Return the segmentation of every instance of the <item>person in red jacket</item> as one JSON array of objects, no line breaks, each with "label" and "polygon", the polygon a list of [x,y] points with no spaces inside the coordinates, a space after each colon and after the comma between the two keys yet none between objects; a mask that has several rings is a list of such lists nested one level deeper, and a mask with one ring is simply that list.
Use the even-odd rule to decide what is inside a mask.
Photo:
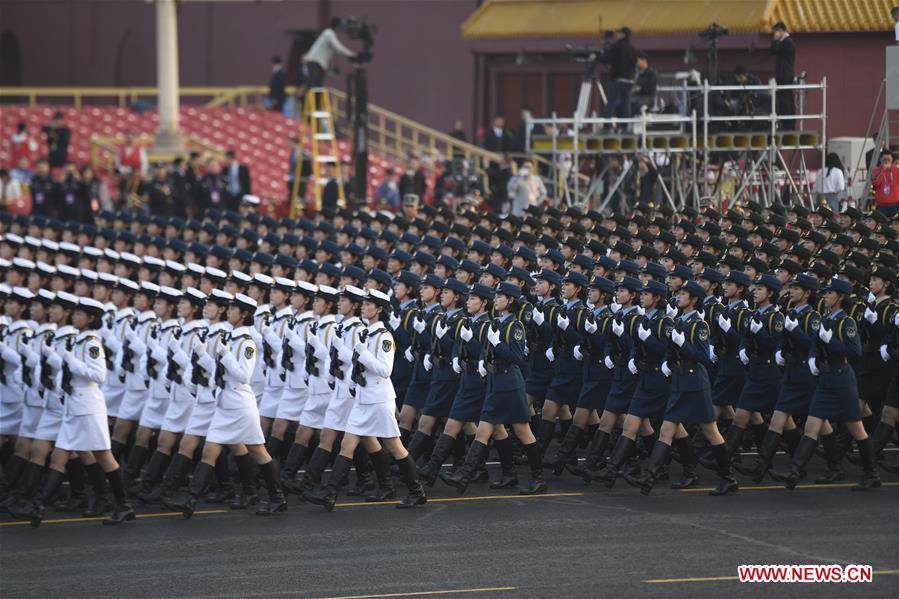
[{"label": "person in red jacket", "polygon": [[874,188],[876,209],[888,217],[895,216],[899,211],[899,165],[895,165],[893,153],[884,152],[881,158],[881,165],[872,171],[872,184]]}]

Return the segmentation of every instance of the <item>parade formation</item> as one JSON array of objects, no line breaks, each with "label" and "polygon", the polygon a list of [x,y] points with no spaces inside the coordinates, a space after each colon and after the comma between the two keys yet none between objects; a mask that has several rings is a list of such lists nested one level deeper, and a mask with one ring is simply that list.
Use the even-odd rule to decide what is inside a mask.
[{"label": "parade formation", "polygon": [[[598,492],[621,481],[645,496],[661,485],[686,490],[713,474],[715,497],[739,492],[740,483],[771,479],[792,489],[803,479],[810,460],[825,460],[827,472],[813,484],[855,480],[854,492],[881,487],[878,471],[899,472],[889,453],[899,412],[899,219],[875,212],[748,203],[721,211],[640,203],[632,215],[530,206],[523,217],[426,206],[410,194],[401,214],[340,209],[297,220],[257,215],[258,201],[248,195],[237,211],[208,210],[191,220],[105,211],[91,224],[0,213],[0,355],[1,511],[37,526],[52,512],[104,518],[103,525],[133,520],[140,505],[157,505],[190,518],[202,501],[269,516],[287,511],[333,510],[341,492],[369,502],[395,502],[397,509],[424,506],[435,484],[463,493],[479,483],[528,495],[546,493],[558,476],[583,482]],[[789,455],[786,469],[774,463],[781,449]],[[499,461],[499,473],[487,472],[491,454]]]}]

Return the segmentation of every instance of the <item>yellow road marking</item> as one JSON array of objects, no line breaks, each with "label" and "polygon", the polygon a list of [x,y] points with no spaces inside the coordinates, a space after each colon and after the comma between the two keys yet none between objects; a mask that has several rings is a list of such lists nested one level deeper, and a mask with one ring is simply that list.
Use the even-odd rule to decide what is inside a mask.
[{"label": "yellow road marking", "polygon": [[[643,583],[650,584],[661,584],[682,583],[703,582],[726,581],[734,581],[739,580],[739,576],[718,576],[716,577],[702,577],[682,578],[660,579],[652,579],[642,580]],[[894,575],[899,574],[899,569],[889,569],[887,570],[877,570],[873,571],[873,575]]]},{"label": "yellow road marking", "polygon": [[[80,517],[52,519],[46,519],[42,521],[42,525],[49,524],[69,523],[78,522],[92,522],[106,520],[105,516],[101,517]],[[161,513],[137,514],[135,517],[139,519],[150,518],[182,516],[182,512],[165,512]],[[194,515],[203,515],[229,512],[231,510],[219,509],[211,510],[199,510],[194,512]],[[7,526],[13,526],[30,525],[30,521],[16,521],[12,522],[4,522],[0,523],[0,527]]]},{"label": "yellow road marking", "polygon": [[[837,483],[833,484],[807,484],[797,485],[794,489],[819,489],[850,488],[856,485],[854,483]],[[789,490],[781,484],[775,485],[739,486],[739,491],[755,491],[778,490]],[[715,487],[697,487],[695,488],[680,489],[680,491],[685,493],[706,492],[713,490]],[[881,486],[888,487],[899,486],[899,482],[883,482]]]},{"label": "yellow road marking", "polygon": [[351,596],[329,597],[319,599],[375,599],[386,598],[426,596],[456,594],[483,592],[500,592],[513,591],[518,589],[518,587],[488,587],[484,588],[453,589],[430,591],[384,594],[357,595]]},{"label": "yellow road marking", "polygon": [[[549,498],[558,497],[578,497],[586,495],[582,492],[567,492],[563,493],[549,493],[533,495],[507,495],[485,496],[462,497],[428,498],[428,503],[439,503],[494,500],[513,499]],[[391,500],[393,501],[373,502],[336,503],[334,507],[352,507],[379,506],[395,504],[399,504],[400,500]]]}]

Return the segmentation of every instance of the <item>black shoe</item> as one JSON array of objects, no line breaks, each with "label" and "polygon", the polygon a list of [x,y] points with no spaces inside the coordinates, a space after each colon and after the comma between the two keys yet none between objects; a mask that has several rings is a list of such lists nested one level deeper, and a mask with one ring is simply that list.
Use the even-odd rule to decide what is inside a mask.
[{"label": "black shoe", "polygon": [[737,491],[739,488],[737,481],[732,477],[721,478],[718,482],[715,488],[709,491],[709,495],[714,496],[722,496]]},{"label": "black shoe", "polygon": [[396,499],[396,494],[395,489],[392,485],[388,488],[383,486],[379,487],[376,493],[365,497],[365,502],[373,503],[374,502],[382,502],[394,500]]},{"label": "black shoe", "polygon": [[70,513],[79,512],[87,508],[88,504],[88,496],[83,492],[78,493],[70,493],[69,497],[64,501],[57,503],[55,507],[56,512],[61,513]]},{"label": "black shoe", "polygon": [[695,470],[696,469],[687,470],[685,469],[680,480],[669,485],[671,489],[678,490],[697,486],[699,482],[699,478]]},{"label": "black shoe", "polygon": [[815,479],[814,484],[820,485],[833,484],[845,480],[845,473],[842,468],[831,469],[829,468],[825,473],[825,474]]},{"label": "black shoe", "polygon": [[881,487],[881,480],[878,475],[875,464],[875,459],[874,446],[871,436],[865,439],[856,441],[861,459],[864,472],[864,479],[851,488],[854,491],[864,491]]},{"label": "black shoe", "polygon": [[270,495],[268,501],[260,505],[256,512],[256,516],[269,516],[278,513],[287,511],[288,505],[286,498],[283,493],[279,491]]},{"label": "black shoe", "polygon": [[230,484],[226,484],[208,493],[205,498],[205,503],[210,504],[219,504],[224,503],[235,498],[236,492]]},{"label": "black shoe", "polygon": [[22,504],[17,504],[10,507],[10,514],[15,518],[21,520],[28,520],[33,528],[39,528],[45,513],[45,507],[41,501],[37,500],[29,501]]},{"label": "black shoe", "polygon": [[543,466],[551,468],[554,476],[560,476],[569,460],[575,453],[584,434],[584,429],[574,425],[571,425],[560,445],[554,458],[545,462]]},{"label": "black shoe", "polygon": [[401,478],[407,487],[407,496],[395,507],[398,509],[409,509],[426,503],[426,495],[419,479],[415,463],[411,455],[407,455],[405,458],[397,461],[400,472]]},{"label": "black shoe", "polygon": [[337,497],[336,487],[327,486],[319,491],[311,491],[304,494],[304,498],[307,502],[324,507],[328,511],[332,511],[336,503]]},{"label": "black shoe", "polygon": [[513,469],[512,471],[503,471],[500,480],[491,482],[489,486],[490,489],[505,489],[519,486],[519,480],[516,473]]},{"label": "black shoe", "polygon": [[[733,454],[729,452],[726,446],[724,444],[711,446],[711,453],[715,457],[717,465],[716,472],[719,478],[715,488],[708,492],[710,496],[723,496],[738,490],[738,485],[736,481],[733,477],[733,472],[730,459]],[[738,427],[731,427],[728,432],[733,429]]]},{"label": "black shoe", "polygon": [[396,505],[396,509],[409,509],[417,506],[424,505],[428,502],[423,488],[419,482],[419,484],[411,486],[407,495],[401,502]]},{"label": "black shoe", "polygon": [[94,494],[89,497],[86,510],[82,513],[82,517],[88,518],[91,517],[99,517],[111,511],[114,506],[107,493],[99,495]]},{"label": "black shoe", "polygon": [[168,500],[163,501],[163,505],[167,508],[173,511],[180,512],[185,519],[190,519],[195,511],[198,499],[188,492],[180,492]]},{"label": "black shoe", "polygon": [[364,496],[369,492],[375,490],[376,486],[375,481],[371,474],[367,473],[361,476],[357,474],[356,483],[351,489],[347,490],[347,496]]},{"label": "black shoe", "polygon": [[254,488],[252,491],[246,490],[237,495],[229,506],[229,510],[246,510],[258,504],[260,500]]},{"label": "black shoe", "polygon": [[157,504],[161,503],[163,495],[163,488],[161,485],[157,485],[148,489],[144,489],[138,494],[138,498],[145,504]]},{"label": "black shoe", "polygon": [[135,513],[131,505],[127,503],[122,503],[120,504],[116,504],[112,514],[110,517],[102,521],[102,525],[119,525],[126,521],[134,520],[136,517]]},{"label": "black shoe", "polygon": [[872,489],[880,488],[882,486],[882,482],[880,478],[877,474],[864,475],[866,476],[862,480],[851,488],[852,491],[866,491]]},{"label": "black shoe", "polygon": [[527,495],[544,494],[549,490],[543,474],[542,463],[542,450],[539,443],[535,442],[527,445],[522,445],[527,457],[531,472],[532,480],[528,487],[519,489],[519,495]]},{"label": "black shoe", "polygon": [[471,445],[466,456],[465,462],[462,467],[455,472],[451,473],[442,473],[439,475],[442,481],[448,485],[456,489],[460,494],[465,492],[470,481],[475,475],[477,470],[480,466],[482,459],[486,454],[487,446],[475,440]]}]

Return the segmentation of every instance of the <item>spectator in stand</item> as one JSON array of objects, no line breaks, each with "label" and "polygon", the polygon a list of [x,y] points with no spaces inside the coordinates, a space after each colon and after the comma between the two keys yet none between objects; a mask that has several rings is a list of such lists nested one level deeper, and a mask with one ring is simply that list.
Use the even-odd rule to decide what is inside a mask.
[{"label": "spectator in stand", "polygon": [[150,214],[163,217],[168,218],[174,215],[174,197],[172,187],[169,176],[167,165],[163,164],[157,164],[154,170],[152,179],[146,188],[145,193],[145,204],[149,209]]},{"label": "spectator in stand", "polygon": [[146,149],[138,144],[134,139],[133,131],[129,128],[124,135],[124,141],[117,149],[115,159],[115,167],[120,176],[120,193],[123,197],[136,190],[139,182],[148,172],[148,166]]},{"label": "spectator in stand", "polygon": [[206,163],[206,169],[200,181],[199,190],[199,197],[198,208],[200,213],[210,208],[226,209],[227,199],[227,188],[221,167],[217,161],[213,159],[208,159]]},{"label": "spectator in stand", "polygon": [[21,165],[23,160],[25,160],[25,166],[30,168],[39,149],[37,141],[30,136],[27,129],[27,125],[23,120],[17,123],[16,132],[12,135],[9,142],[10,146],[9,153],[10,157],[9,162],[12,165]]},{"label": "spectator in stand", "polygon": [[25,197],[18,182],[12,178],[9,171],[5,169],[0,169],[0,212],[6,212],[17,215],[28,214],[31,212],[26,207]]},{"label": "spectator in stand", "polygon": [[876,209],[889,218],[899,214],[899,165],[895,164],[895,155],[889,151],[883,151],[880,166],[874,169],[871,174],[871,179],[875,194]]},{"label": "spectator in stand", "polygon": [[222,174],[225,184],[227,193],[226,200],[226,208],[230,210],[236,210],[239,205],[241,198],[252,193],[251,186],[251,178],[249,168],[237,160],[234,150],[228,150],[225,155],[224,167],[222,170]]},{"label": "spectator in stand", "polygon": [[527,153],[528,149],[527,144],[528,136],[541,135],[545,135],[545,127],[541,124],[536,124],[532,122],[533,117],[533,108],[527,104],[521,111],[521,124],[516,136],[516,151],[520,153]]},{"label": "spectator in stand", "polygon": [[173,200],[173,216],[177,216],[181,218],[185,218],[194,213],[192,190],[188,175],[188,169],[187,164],[182,157],[178,157],[173,160],[170,178],[171,192]]},{"label": "spectator in stand", "polygon": [[341,162],[340,170],[342,182],[344,190],[344,195],[347,207],[351,210],[364,207],[360,205],[357,206],[358,198],[355,189],[355,179],[352,172],[352,168],[349,162]]},{"label": "spectator in stand", "polygon": [[[794,83],[795,54],[795,44],[783,22],[778,22],[773,27],[773,36],[771,50],[775,57],[775,82],[780,85],[790,85]],[[778,90],[776,94],[776,113],[780,116],[790,116],[795,114],[794,90]],[[795,128],[795,122],[791,120],[781,123],[781,130],[791,130]]]},{"label": "spectator in stand", "polygon": [[385,174],[385,179],[378,188],[376,195],[379,210],[389,210],[393,212],[399,212],[401,205],[401,196],[399,193],[399,187],[394,169],[388,168]]},{"label": "spectator in stand", "polygon": [[192,205],[196,211],[202,202],[202,182],[204,174],[204,160],[199,152],[193,151],[189,153],[189,159],[186,172],[186,177],[191,196]]},{"label": "spectator in stand", "polygon": [[533,162],[529,159],[524,161],[517,173],[510,179],[507,187],[508,201],[503,206],[500,212],[507,212],[512,215],[520,217],[524,215],[526,209],[530,206],[541,206],[546,199],[547,193],[543,181],[537,173]]},{"label": "spectator in stand", "polygon": [[96,175],[93,169],[89,166],[84,166],[81,171],[81,185],[92,215],[104,210],[111,211],[114,209],[107,187]]},{"label": "spectator in stand", "polygon": [[423,166],[417,157],[411,157],[407,167],[400,179],[399,184],[399,194],[403,197],[411,193],[423,198],[427,190],[427,182]]},{"label": "spectator in stand", "polygon": [[56,112],[51,123],[43,127],[42,131],[48,147],[48,160],[50,168],[59,168],[64,166],[68,160],[68,149],[71,137],[71,130],[64,124],[63,112]]},{"label": "spectator in stand", "polygon": [[341,22],[340,18],[332,18],[329,27],[323,30],[307,52],[305,62],[309,70],[308,87],[319,87],[323,85],[325,74],[335,53],[339,53],[349,59],[355,58],[356,54],[344,46],[337,37],[336,31],[340,26]]},{"label": "spectator in stand", "polygon": [[18,182],[20,186],[24,186],[28,185],[34,173],[31,167],[31,162],[29,158],[25,156],[21,156],[18,161],[17,166],[13,168],[10,174],[12,179]]},{"label": "spectator in stand", "polygon": [[30,188],[32,200],[32,213],[53,217],[57,217],[61,204],[61,188],[58,182],[51,177],[50,167],[48,161],[44,160],[39,160],[36,165],[35,173],[30,182]]},{"label": "spectator in stand", "polygon": [[286,88],[287,76],[280,56],[274,56],[272,59],[272,71],[269,81],[269,91],[268,95],[269,107],[271,110],[279,112],[283,111],[286,94]]},{"label": "spectator in stand", "polygon": [[462,142],[467,142],[467,136],[463,127],[463,122],[459,119],[455,119],[452,131],[450,132],[450,136]]},{"label": "spectator in stand", "polygon": [[820,202],[822,196],[833,213],[840,213],[840,197],[845,188],[845,181],[844,168],[837,154],[835,153],[826,154],[824,168],[819,173],[815,181],[815,187],[814,191],[819,197]]},{"label": "spectator in stand", "polygon": [[505,121],[503,116],[495,116],[492,127],[486,131],[484,142],[484,149],[494,152],[502,153],[506,153],[514,151],[514,142],[511,135],[505,128]]},{"label": "spectator in stand", "polygon": [[508,154],[504,154],[499,163],[491,163],[487,169],[489,192],[487,199],[487,203],[493,211],[498,213],[503,210],[503,206],[507,204],[509,198],[508,191],[509,183],[513,176],[512,167],[512,161]]},{"label": "spectator in stand", "polygon": [[640,52],[637,56],[636,64],[637,68],[635,84],[633,95],[632,108],[634,114],[640,114],[644,106],[648,112],[654,108],[658,82],[657,73],[650,65],[647,53]]},{"label": "spectator in stand", "polygon": [[[631,101],[630,96],[633,85],[637,59],[636,49],[630,43],[631,31],[626,25],[614,33],[614,41],[602,57],[602,61],[608,63],[610,67],[610,78],[612,82],[603,114],[604,118],[618,117],[628,119],[631,115]],[[606,125],[607,129],[611,125]]]},{"label": "spectator in stand", "polygon": [[336,175],[336,171],[334,163],[329,162],[325,164],[325,177],[327,181],[321,193],[321,210],[330,210],[337,211],[339,202],[339,186]]},{"label": "spectator in stand", "polygon": [[644,203],[655,203],[658,189],[658,172],[650,158],[645,156],[639,156],[637,164],[637,185],[639,202]]},{"label": "spectator in stand", "polygon": [[83,189],[80,173],[72,162],[65,164],[61,185],[62,195],[63,199],[58,217],[64,220],[77,221],[84,221],[90,218],[90,210],[89,201],[86,194]]}]

